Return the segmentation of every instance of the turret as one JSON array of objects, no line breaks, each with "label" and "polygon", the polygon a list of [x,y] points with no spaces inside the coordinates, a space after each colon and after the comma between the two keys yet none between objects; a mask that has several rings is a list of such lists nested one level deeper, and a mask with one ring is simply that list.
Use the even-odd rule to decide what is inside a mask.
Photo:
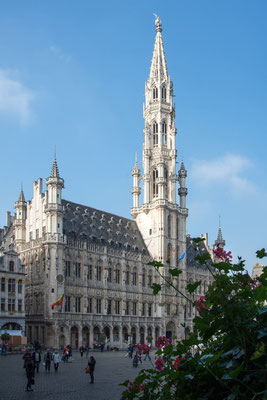
[{"label": "turret", "polygon": [[25,227],[27,212],[27,208],[23,191],[22,187],[21,190],[18,201],[15,202],[16,216],[14,223],[15,229],[15,236],[16,246],[17,250],[20,250],[23,243],[25,243],[26,237],[26,225]]},{"label": "turret", "polygon": [[137,160],[136,158],[134,167],[132,171],[133,181],[132,193],[133,195],[133,208],[139,207],[139,198],[141,191],[140,186],[139,188],[140,176],[140,171],[138,167]]},{"label": "turret", "polygon": [[186,197],[188,193],[188,191],[185,185],[185,181],[187,176],[187,172],[184,166],[183,160],[179,171],[179,182],[180,188],[178,189],[178,193],[180,197],[180,207],[182,208],[186,208]]},{"label": "turret", "polygon": [[63,217],[61,201],[62,197],[62,190],[64,187],[64,179],[60,177],[57,162],[55,157],[54,160],[50,177],[46,178],[46,183],[48,190],[47,202],[45,207],[45,211],[47,215],[47,233],[56,234],[62,234],[63,230],[63,221],[62,217]]}]

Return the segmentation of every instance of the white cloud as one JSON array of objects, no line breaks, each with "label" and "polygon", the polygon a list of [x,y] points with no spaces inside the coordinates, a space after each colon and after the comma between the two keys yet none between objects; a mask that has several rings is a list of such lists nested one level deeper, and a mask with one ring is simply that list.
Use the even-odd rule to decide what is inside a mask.
[{"label": "white cloud", "polygon": [[49,48],[50,52],[54,54],[56,56],[62,61],[66,63],[69,63],[71,60],[71,56],[64,54],[62,50],[56,46],[55,45],[51,45]]},{"label": "white cloud", "polygon": [[209,187],[217,184],[222,186],[223,184],[227,188],[235,195],[251,194],[256,188],[255,184],[243,176],[242,176],[246,170],[252,167],[252,162],[247,158],[240,155],[231,154],[227,154],[212,160],[195,160],[192,165],[191,176],[193,180],[197,182],[197,184],[203,187]]},{"label": "white cloud", "polygon": [[31,115],[30,104],[34,98],[33,92],[27,88],[19,81],[11,78],[10,71],[0,70],[0,112],[5,113],[16,116],[19,120],[22,125],[28,123]]}]

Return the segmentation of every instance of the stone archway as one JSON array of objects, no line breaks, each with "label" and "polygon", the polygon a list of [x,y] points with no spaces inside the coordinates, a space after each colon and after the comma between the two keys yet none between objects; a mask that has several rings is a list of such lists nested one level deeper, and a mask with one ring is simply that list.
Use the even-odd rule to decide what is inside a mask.
[{"label": "stone archway", "polygon": [[105,328],[104,326],[104,333],[106,337],[106,338],[109,342],[110,338],[110,329],[107,325]]},{"label": "stone archway", "polygon": [[128,342],[128,338],[129,334],[128,336],[128,331],[127,327],[123,327],[122,331],[123,339],[125,342]]},{"label": "stone archway", "polygon": [[66,339],[64,334],[61,334],[59,337],[59,348],[61,349],[65,348],[66,344]]},{"label": "stone archway", "polygon": [[145,332],[144,327],[140,327],[140,344],[144,344],[145,342]]},{"label": "stone archway", "polygon": [[136,328],[134,327],[131,328],[131,333],[132,343],[135,344],[136,344]]},{"label": "stone archway", "polygon": [[85,346],[89,346],[90,342],[90,332],[88,327],[86,325],[84,328],[83,326],[82,333],[82,344]]},{"label": "stone archway", "polygon": [[72,328],[71,326],[71,347],[74,349],[78,349],[78,344],[79,330],[77,326],[73,326]]},{"label": "stone archway", "polygon": [[174,335],[175,337],[175,326],[173,322],[171,321],[167,324],[166,329],[166,337],[168,340],[169,338],[171,342]]},{"label": "stone archway", "polygon": [[113,342],[119,342],[119,327],[117,326],[115,326],[113,330]]},{"label": "stone archway", "polygon": [[98,326],[95,326],[93,330],[93,334],[94,342],[96,342],[96,343],[100,341],[100,330]]}]

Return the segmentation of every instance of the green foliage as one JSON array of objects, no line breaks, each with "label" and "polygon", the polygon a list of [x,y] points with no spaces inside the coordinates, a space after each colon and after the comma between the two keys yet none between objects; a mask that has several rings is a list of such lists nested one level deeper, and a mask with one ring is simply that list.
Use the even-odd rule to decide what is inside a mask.
[{"label": "green foliage", "polygon": [[[158,351],[158,356],[163,356],[164,364],[162,371],[154,369],[142,370],[134,382],[127,381],[123,384],[126,388],[122,396],[122,400],[131,399],[158,400],[164,399],[193,400],[254,400],[267,399],[267,355],[267,267],[263,268],[263,273],[255,281],[250,277],[245,269],[244,261],[240,258],[237,264],[233,264],[223,261],[213,264],[208,253],[198,254],[196,259],[208,268],[214,279],[205,296],[197,300],[193,304],[199,311],[194,320],[194,330],[189,339],[181,340]],[[191,294],[195,292],[200,282],[187,285],[188,294],[177,291],[191,302]],[[265,248],[257,252],[259,259],[267,256]],[[168,271],[173,276],[178,276],[181,272],[175,268]],[[153,291],[156,295],[161,289],[161,285],[153,284]],[[191,353],[193,348],[198,348],[200,355],[194,358]],[[159,272],[160,263],[152,262],[160,276],[165,277]],[[197,238],[194,243],[199,243],[203,239]]]},{"label": "green foliage", "polygon": [[172,269],[170,267],[169,272],[170,274],[175,277],[179,276],[182,272],[183,271],[176,268]]},{"label": "green foliage", "polygon": [[11,336],[7,333],[3,333],[1,336],[1,340],[4,342],[5,342],[9,341]]}]

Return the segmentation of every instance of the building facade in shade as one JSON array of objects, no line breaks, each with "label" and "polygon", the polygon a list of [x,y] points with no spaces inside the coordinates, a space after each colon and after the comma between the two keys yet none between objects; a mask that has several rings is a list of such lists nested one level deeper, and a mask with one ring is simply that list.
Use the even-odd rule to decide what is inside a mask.
[{"label": "building facade in shade", "polygon": [[[13,343],[19,344],[21,336],[25,336],[25,274],[24,267],[21,263],[19,256],[14,250],[11,249],[0,254],[0,278],[1,282],[0,293],[1,304],[0,317],[0,334],[7,332],[14,337]],[[19,338],[16,342],[15,338]]]},{"label": "building facade in shade", "polygon": [[[161,274],[172,280],[181,292],[185,292],[186,285],[197,280],[202,281],[195,298],[204,294],[211,279],[208,271],[194,260],[197,253],[194,243],[186,233],[186,221],[188,214],[186,203],[187,190],[186,185],[187,172],[183,162],[176,173],[177,155],[176,145],[175,108],[173,102],[173,84],[168,73],[163,45],[161,21],[156,19],[156,37],[150,74],[145,87],[143,161],[143,174],[136,163],[132,171],[133,181],[132,193],[133,197],[132,220],[63,199],[64,180],[60,175],[56,159],[53,163],[51,175],[46,179],[47,190],[43,192],[42,178],[33,183],[33,198],[26,203],[22,190],[16,205],[16,219],[9,218],[9,226],[2,238],[2,249],[14,245],[26,270],[26,298],[27,336],[29,341],[37,340],[48,346],[59,347],[69,344],[76,348],[82,344],[92,345],[99,340],[101,334],[105,333],[110,346],[126,347],[128,342],[145,343],[148,336],[152,337],[152,345],[161,334],[171,338],[184,338],[191,331],[195,310],[167,284],[156,297],[151,287],[152,283],[163,283],[163,280],[148,262],[154,259],[162,262]],[[171,278],[168,269],[178,267],[183,271],[177,278]],[[143,205],[139,201],[141,192],[140,183],[143,179]],[[200,245],[210,251],[206,238]],[[179,182],[179,206],[177,202],[177,182]],[[51,306],[63,297],[63,304]]]}]

